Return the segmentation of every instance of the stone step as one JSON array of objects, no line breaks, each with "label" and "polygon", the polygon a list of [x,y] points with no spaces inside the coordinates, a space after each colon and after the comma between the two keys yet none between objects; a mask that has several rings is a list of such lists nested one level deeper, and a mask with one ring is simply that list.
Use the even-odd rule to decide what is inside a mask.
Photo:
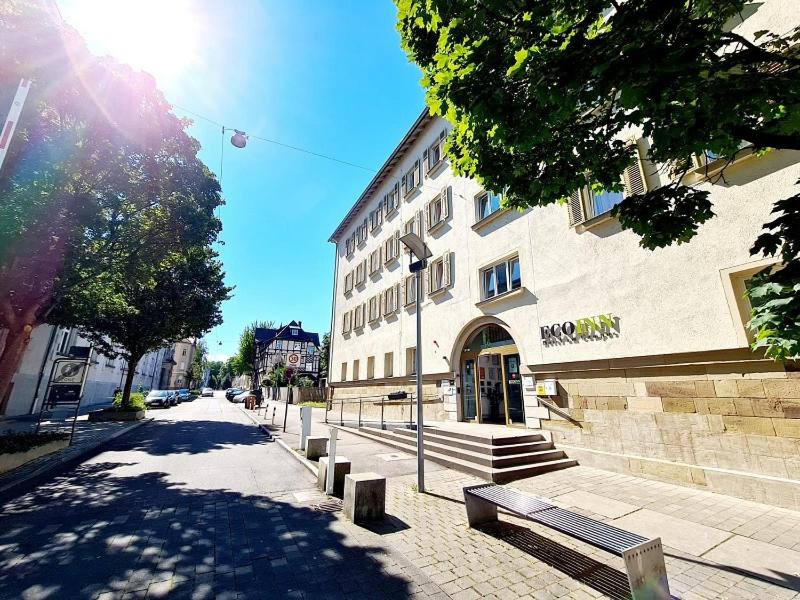
[{"label": "stone step", "polygon": [[[499,468],[524,464],[530,464],[563,458],[565,457],[564,451],[553,448],[552,442],[538,442],[546,445],[546,448],[501,455],[495,455],[482,451],[473,451],[451,445],[446,442],[452,438],[436,438],[426,432],[424,440],[425,451],[430,451],[464,460],[478,464],[495,468]],[[362,426],[362,430],[375,434],[385,439],[393,439],[399,443],[405,443],[414,450],[416,447],[416,438],[398,434],[395,430],[385,431]],[[444,444],[440,440],[445,440]]]},{"label": "stone step", "polygon": [[[546,438],[542,434],[528,433],[515,433],[511,432],[507,433],[466,433],[439,428],[426,426],[425,430],[437,435],[452,438],[497,446],[529,442],[546,441]],[[415,436],[417,432],[412,429],[396,428],[397,431],[404,432],[409,432]]]},{"label": "stone step", "polygon": [[[453,447],[480,453],[498,456],[553,449],[553,443],[545,440],[539,441],[531,441],[513,444],[493,445],[485,441],[479,442],[472,441],[440,435],[440,430],[425,427],[425,440],[441,443]],[[416,439],[416,430],[393,428],[388,431],[411,438]]]},{"label": "stone step", "polygon": [[[470,474],[485,480],[497,483],[503,483],[577,465],[577,461],[567,458],[560,458],[527,464],[501,467],[497,468],[428,449],[426,444],[425,458],[430,461],[458,471]],[[393,435],[389,432],[371,428],[363,427],[359,429],[351,428],[345,428],[363,437],[412,454],[416,454],[416,447],[413,441],[406,436]]]}]

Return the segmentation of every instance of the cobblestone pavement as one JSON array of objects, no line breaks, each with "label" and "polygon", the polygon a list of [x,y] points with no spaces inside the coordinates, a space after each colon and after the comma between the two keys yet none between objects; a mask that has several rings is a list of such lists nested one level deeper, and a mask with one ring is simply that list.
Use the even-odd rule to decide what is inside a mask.
[{"label": "cobblestone pavement", "polygon": [[[662,537],[672,594],[682,598],[800,598],[800,516],[798,512],[685,487],[583,467],[578,467],[517,481],[510,486],[528,494],[543,497],[583,514],[650,537]],[[414,491],[415,475],[389,478],[386,510],[404,521],[407,527],[385,536],[400,551],[453,598],[549,598],[626,597],[629,593],[622,560],[542,526],[504,515],[499,524],[477,531],[467,527],[462,488],[480,481],[452,470],[440,470],[425,477],[429,494],[421,496]],[[360,447],[360,456],[379,456],[389,448],[371,441]],[[391,477],[394,463],[373,462],[372,469]],[[323,420],[325,411],[315,411],[315,421]],[[300,427],[290,415],[289,429]],[[288,435],[285,441],[296,444],[296,435]],[[315,422],[315,433],[323,426]]]},{"label": "cobblestone pavement", "polygon": [[385,540],[404,525],[399,519],[391,519],[370,530],[345,521],[337,503],[316,491],[312,475],[222,399],[199,399],[161,413],[160,418],[115,441],[101,454],[4,505],[0,520],[0,598],[195,598],[446,598],[437,584]]}]

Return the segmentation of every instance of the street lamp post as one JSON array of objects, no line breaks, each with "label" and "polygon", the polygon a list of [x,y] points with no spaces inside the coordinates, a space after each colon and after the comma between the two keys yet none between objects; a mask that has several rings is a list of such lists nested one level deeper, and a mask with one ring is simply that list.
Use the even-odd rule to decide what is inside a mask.
[{"label": "street lamp post", "polygon": [[425,493],[424,472],[423,403],[422,352],[421,304],[422,300],[422,273],[427,266],[427,259],[433,255],[428,248],[416,233],[407,233],[399,239],[409,251],[413,259],[409,266],[409,271],[415,274],[416,316],[416,342],[415,361],[416,383],[417,411],[417,480],[418,493]]}]

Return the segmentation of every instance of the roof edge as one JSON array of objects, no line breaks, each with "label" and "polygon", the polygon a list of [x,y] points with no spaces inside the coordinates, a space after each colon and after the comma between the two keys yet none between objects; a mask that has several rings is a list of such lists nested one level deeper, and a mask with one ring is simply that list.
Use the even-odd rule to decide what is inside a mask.
[{"label": "roof edge", "polygon": [[337,242],[338,237],[344,228],[350,221],[352,216],[359,211],[363,203],[371,193],[376,185],[382,180],[386,173],[392,166],[393,161],[401,154],[405,151],[407,145],[412,137],[422,129],[422,127],[435,118],[429,113],[429,108],[425,106],[415,121],[367,185],[362,193],[330,236],[328,242],[333,243]]}]

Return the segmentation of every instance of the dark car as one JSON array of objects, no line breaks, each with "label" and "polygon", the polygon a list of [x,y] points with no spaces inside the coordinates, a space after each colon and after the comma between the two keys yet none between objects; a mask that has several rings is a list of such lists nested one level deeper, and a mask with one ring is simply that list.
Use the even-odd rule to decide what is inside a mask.
[{"label": "dark car", "polygon": [[151,390],[146,397],[144,401],[146,406],[153,406],[168,407],[173,405],[173,401],[174,393],[169,390]]},{"label": "dark car", "polygon": [[245,391],[241,388],[239,388],[233,387],[226,390],[225,395],[226,399],[230,401],[232,401],[235,396]]},{"label": "dark car", "polygon": [[189,389],[182,388],[182,389],[177,390],[177,395],[179,403],[180,402],[185,402],[190,400],[191,398]]}]

